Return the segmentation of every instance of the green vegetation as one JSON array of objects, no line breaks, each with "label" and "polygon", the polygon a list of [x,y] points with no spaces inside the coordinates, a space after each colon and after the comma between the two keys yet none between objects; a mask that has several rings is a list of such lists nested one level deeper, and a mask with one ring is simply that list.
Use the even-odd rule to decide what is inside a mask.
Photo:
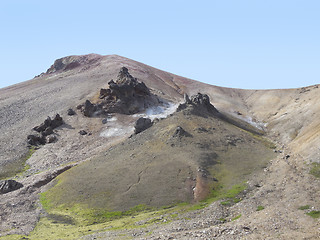
[{"label": "green vegetation", "polygon": [[[141,228],[153,224],[164,224],[168,223],[179,216],[179,213],[196,210],[204,208],[214,201],[224,199],[231,204],[240,200],[236,197],[247,187],[245,184],[237,184],[226,190],[221,186],[212,191],[210,197],[203,201],[196,204],[180,203],[168,206],[164,206],[158,209],[144,205],[138,205],[126,211],[108,211],[108,209],[91,209],[84,205],[76,204],[72,206],[63,205],[55,206],[50,200],[50,191],[46,192],[40,194],[40,202],[48,214],[46,217],[41,218],[33,232],[27,237],[31,239],[41,239],[45,238],[56,239],[77,239],[87,234],[94,232],[105,231],[105,229],[112,230],[120,229]],[[21,239],[21,235],[10,238],[5,239]],[[241,218],[240,214],[231,220]],[[226,219],[222,218],[221,223],[226,222]]]},{"label": "green vegetation", "polygon": [[17,175],[21,175],[31,167],[25,162],[32,156],[32,155],[36,150],[36,148],[32,146],[32,147],[29,148],[26,154],[17,161],[16,162],[12,162],[4,166],[5,172],[0,171],[0,180],[10,178]]},{"label": "green vegetation", "polygon": [[260,211],[264,209],[264,206],[261,206],[261,205],[257,207],[256,211]]},{"label": "green vegetation", "polygon": [[33,146],[31,146],[28,151],[28,152],[24,158],[24,161],[27,161],[32,155],[36,150],[37,149]]},{"label": "green vegetation", "polygon": [[312,163],[312,166],[310,170],[310,174],[311,174],[317,178],[320,178],[320,163]]},{"label": "green vegetation", "polygon": [[305,206],[301,206],[297,209],[301,210],[305,210],[310,209],[310,205],[303,205]]},{"label": "green vegetation", "polygon": [[202,209],[206,207],[213,202],[223,199],[225,199],[226,200],[221,202],[222,205],[231,205],[240,201],[241,201],[241,199],[236,197],[247,188],[247,185],[243,183],[244,184],[237,184],[231,187],[230,189],[226,190],[220,185],[211,191],[211,193],[208,198],[188,208],[189,211]]},{"label": "green vegetation", "polygon": [[231,219],[233,220],[231,221],[234,221],[238,219],[243,215],[240,214],[235,217]]},{"label": "green vegetation", "polygon": [[313,218],[319,218],[320,216],[320,211],[312,211],[307,213],[305,213]]},{"label": "green vegetation", "polygon": [[231,205],[231,202],[229,201],[223,201],[219,204],[226,206]]}]

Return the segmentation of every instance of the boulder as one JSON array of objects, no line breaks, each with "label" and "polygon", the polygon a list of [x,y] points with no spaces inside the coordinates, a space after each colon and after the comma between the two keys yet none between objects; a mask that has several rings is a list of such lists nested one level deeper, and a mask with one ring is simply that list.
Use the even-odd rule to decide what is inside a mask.
[{"label": "boulder", "polygon": [[95,105],[93,104],[88,100],[87,99],[84,105],[82,110],[84,115],[84,116],[89,117],[91,117],[94,113],[96,109]]},{"label": "boulder", "polygon": [[152,124],[151,119],[147,118],[140,117],[136,122],[134,128],[135,126],[135,134],[137,134],[143,131],[152,126]]},{"label": "boulder", "polygon": [[27,137],[27,141],[29,145],[37,146],[38,145],[44,145],[46,142],[46,140],[44,136],[42,135],[38,136],[40,135],[28,135]]},{"label": "boulder", "polygon": [[184,130],[181,126],[178,126],[175,131],[173,135],[173,137],[179,137],[177,138],[186,137],[192,137],[192,135]]},{"label": "boulder", "polygon": [[70,108],[70,109],[67,110],[67,114],[70,116],[72,116],[76,114],[74,110]]},{"label": "boulder", "polygon": [[18,182],[14,180],[4,180],[0,181],[0,194],[3,194],[14,191],[24,186],[23,185],[23,184]]},{"label": "boulder", "polygon": [[80,130],[79,133],[81,135],[87,135],[87,132],[84,130]]}]

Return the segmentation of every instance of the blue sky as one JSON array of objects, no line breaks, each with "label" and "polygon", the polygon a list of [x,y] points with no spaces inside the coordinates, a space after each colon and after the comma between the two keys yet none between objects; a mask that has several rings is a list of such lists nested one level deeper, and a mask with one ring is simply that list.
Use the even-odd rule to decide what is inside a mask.
[{"label": "blue sky", "polygon": [[91,53],[106,54],[118,54],[179,75],[215,85],[228,87],[252,89],[279,88],[293,88],[320,83],[320,1],[296,0],[247,0],[193,1],[183,0],[142,1],[138,0],[132,1],[99,1],[95,0],[87,1],[60,1],[15,0],[15,1],[0,1],[0,53],[0,88],[30,79],[49,68],[55,59],[70,55],[79,55]]}]

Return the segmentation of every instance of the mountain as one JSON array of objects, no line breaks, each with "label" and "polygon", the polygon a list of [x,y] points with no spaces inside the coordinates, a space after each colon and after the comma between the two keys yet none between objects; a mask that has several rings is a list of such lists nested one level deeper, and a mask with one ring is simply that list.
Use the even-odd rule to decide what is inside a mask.
[{"label": "mountain", "polygon": [[0,157],[0,194],[1,239],[79,239],[132,237],[151,239],[167,238],[188,239],[214,238],[221,239],[290,239],[318,239],[319,193],[319,90],[318,85],[296,89],[262,90],[248,90],[217,87],[181,77],[120,56],[90,54],[83,56],[71,56],[59,59],[45,72],[26,82],[0,89],[0,129],[2,133]]}]

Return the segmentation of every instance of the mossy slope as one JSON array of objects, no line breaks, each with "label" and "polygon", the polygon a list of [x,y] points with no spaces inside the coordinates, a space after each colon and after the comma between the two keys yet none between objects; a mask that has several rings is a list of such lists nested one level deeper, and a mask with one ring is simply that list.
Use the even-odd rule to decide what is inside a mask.
[{"label": "mossy slope", "polygon": [[[183,202],[193,202],[204,199],[209,196],[212,188],[221,187],[228,188],[247,179],[250,173],[263,168],[274,155],[273,151],[251,134],[219,119],[214,117],[203,117],[192,115],[185,115],[181,111],[166,119],[162,120],[146,131],[136,135],[99,156],[88,161],[62,174],[58,179],[58,184],[46,193],[46,198],[53,209],[62,206],[70,208],[76,204],[92,209],[102,209],[110,211],[126,211],[135,206],[141,204],[153,207],[158,207]],[[175,134],[179,125],[190,135],[186,136]]]}]

